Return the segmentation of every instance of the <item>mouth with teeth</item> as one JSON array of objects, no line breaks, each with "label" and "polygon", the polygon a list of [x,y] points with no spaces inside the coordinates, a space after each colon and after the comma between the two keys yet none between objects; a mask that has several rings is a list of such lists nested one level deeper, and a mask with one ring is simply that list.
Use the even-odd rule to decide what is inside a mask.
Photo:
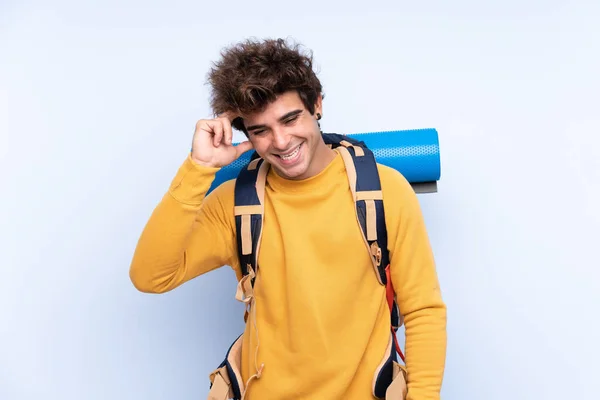
[{"label": "mouth with teeth", "polygon": [[275,155],[279,158],[281,164],[288,166],[293,164],[300,159],[301,150],[302,148],[302,144],[301,144],[297,146],[291,151],[284,154],[279,154]]}]

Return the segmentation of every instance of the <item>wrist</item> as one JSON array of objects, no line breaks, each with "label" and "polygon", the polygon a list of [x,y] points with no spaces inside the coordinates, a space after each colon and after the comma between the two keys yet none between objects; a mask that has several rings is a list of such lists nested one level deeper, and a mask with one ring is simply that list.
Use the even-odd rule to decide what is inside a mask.
[{"label": "wrist", "polygon": [[214,180],[219,168],[212,168],[200,166],[192,158],[190,153],[178,170],[175,176],[172,180],[168,190],[172,197],[182,204],[193,205],[200,205],[207,193]]},{"label": "wrist", "polygon": [[191,152],[189,158],[191,162],[197,166],[199,166],[205,168],[212,168],[210,169],[220,168],[220,166],[213,163],[200,160],[194,156]]}]

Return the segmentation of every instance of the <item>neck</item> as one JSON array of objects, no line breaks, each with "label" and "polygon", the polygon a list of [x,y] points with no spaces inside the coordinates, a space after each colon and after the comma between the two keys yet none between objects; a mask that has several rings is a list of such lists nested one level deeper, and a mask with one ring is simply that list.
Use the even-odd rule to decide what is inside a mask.
[{"label": "neck", "polygon": [[325,169],[327,165],[329,165],[335,158],[337,153],[326,145],[322,140],[319,144],[314,156],[314,161],[318,160],[318,162],[314,164],[315,171],[310,175],[315,175],[319,173]]}]

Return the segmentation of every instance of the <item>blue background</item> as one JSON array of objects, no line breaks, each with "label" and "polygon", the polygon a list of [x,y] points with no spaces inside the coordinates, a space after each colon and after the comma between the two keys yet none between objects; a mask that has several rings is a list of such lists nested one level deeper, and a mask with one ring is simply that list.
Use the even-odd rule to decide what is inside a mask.
[{"label": "blue background", "polygon": [[0,270],[0,400],[205,399],[209,374],[243,326],[243,309],[235,299],[235,276],[229,268],[220,269],[162,296],[137,293],[128,279],[128,267],[141,229],[189,151],[195,121],[210,115],[205,74],[223,46],[249,36],[294,36],[312,50],[326,93],[322,123],[325,132],[359,132],[434,127],[439,131],[442,171],[438,194],[419,195],[436,257],[443,294],[448,306],[448,357],[442,398],[466,400],[598,399],[599,322],[600,156],[599,3],[590,1],[391,1],[336,4],[320,1],[205,2],[185,0],[131,1],[0,1]]}]

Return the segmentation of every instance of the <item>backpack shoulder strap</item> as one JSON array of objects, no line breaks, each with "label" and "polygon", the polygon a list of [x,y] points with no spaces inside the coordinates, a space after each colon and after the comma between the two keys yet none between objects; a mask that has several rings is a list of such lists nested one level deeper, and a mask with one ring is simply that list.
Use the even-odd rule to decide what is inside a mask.
[{"label": "backpack shoulder strap", "polygon": [[362,231],[366,247],[370,254],[375,272],[378,280],[382,285],[386,285],[387,279],[385,268],[389,263],[389,254],[387,244],[387,234],[383,204],[383,197],[377,165],[373,153],[363,142],[338,134],[325,134],[324,138],[327,144],[340,153],[345,164],[351,191],[356,204],[356,216]]},{"label": "backpack shoulder strap", "polygon": [[[338,134],[324,134],[325,142],[340,153],[345,164],[351,191],[356,203],[356,216],[360,225],[366,247],[370,254],[376,275],[380,283],[386,287],[386,297],[391,315],[391,326],[393,333],[402,325],[403,321],[396,301],[395,292],[391,281],[390,270],[390,263],[382,188],[375,158],[373,153],[363,142]],[[395,334],[393,336],[396,350],[402,359],[404,358]]]},{"label": "backpack shoulder strap", "polygon": [[234,196],[234,210],[236,225],[237,247],[241,271],[243,276],[247,275],[252,271],[256,272],[258,260],[258,253],[262,231],[264,212],[264,190],[269,164],[265,162],[262,158],[256,157],[251,160],[246,166],[241,169],[236,180]]}]

